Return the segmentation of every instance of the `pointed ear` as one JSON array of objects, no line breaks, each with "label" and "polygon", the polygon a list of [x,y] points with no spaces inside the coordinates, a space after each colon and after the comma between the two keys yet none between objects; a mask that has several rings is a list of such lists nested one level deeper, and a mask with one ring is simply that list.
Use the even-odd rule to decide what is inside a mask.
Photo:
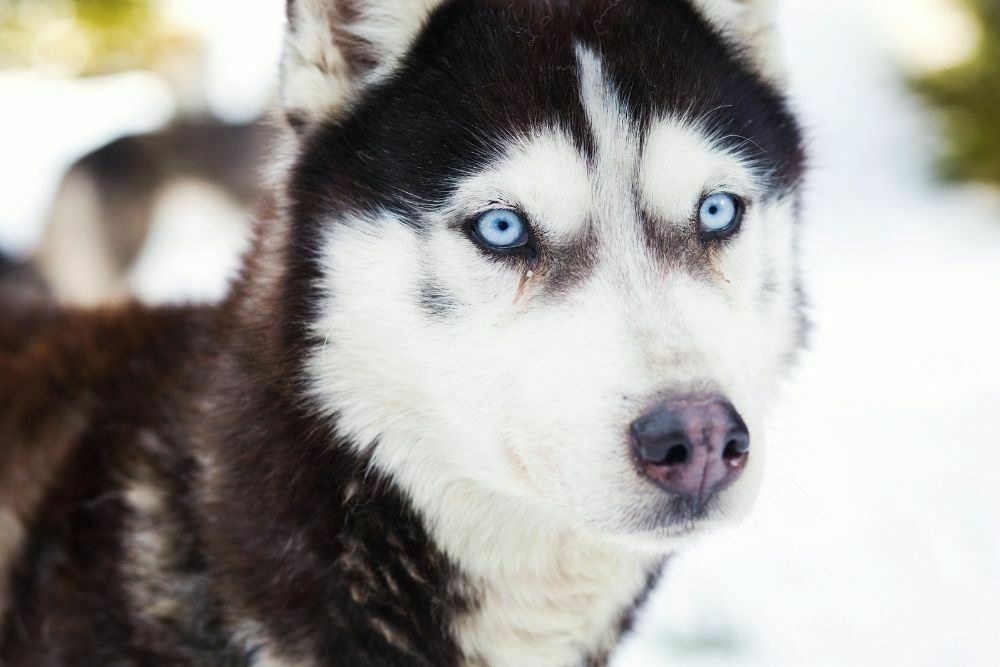
[{"label": "pointed ear", "polygon": [[337,117],[358,95],[362,87],[380,72],[390,69],[404,56],[433,10],[442,0],[287,0],[288,25],[282,63],[282,102],[289,121],[295,127],[309,126],[319,120]]},{"label": "pointed ear", "polygon": [[779,0],[691,0],[696,8],[726,36],[744,48],[749,56],[758,66],[762,74],[773,81],[782,82],[785,76],[785,66],[775,25]]}]

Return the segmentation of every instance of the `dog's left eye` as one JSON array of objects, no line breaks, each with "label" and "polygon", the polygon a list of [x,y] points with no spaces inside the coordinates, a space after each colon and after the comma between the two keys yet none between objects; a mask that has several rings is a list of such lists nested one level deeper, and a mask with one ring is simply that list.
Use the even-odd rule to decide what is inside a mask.
[{"label": "dog's left eye", "polygon": [[699,222],[702,232],[713,237],[723,237],[733,235],[738,229],[741,221],[743,210],[743,203],[737,196],[727,193],[716,193],[707,197],[702,201],[699,212]]},{"label": "dog's left eye", "polygon": [[474,223],[473,229],[480,241],[491,249],[502,250],[511,250],[521,248],[527,245],[529,239],[527,223],[523,217],[515,211],[507,209],[493,209],[481,215]]}]

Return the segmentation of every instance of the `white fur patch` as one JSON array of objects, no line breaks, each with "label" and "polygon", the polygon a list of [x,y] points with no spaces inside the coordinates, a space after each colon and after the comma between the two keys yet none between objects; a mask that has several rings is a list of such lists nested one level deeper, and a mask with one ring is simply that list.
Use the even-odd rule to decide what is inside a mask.
[{"label": "white fur patch", "polygon": [[169,540],[173,530],[163,522],[168,519],[165,494],[162,489],[146,482],[135,481],[129,484],[125,493],[125,500],[132,512],[124,547],[128,556],[127,569],[130,579],[129,591],[134,605],[141,614],[159,620],[172,618],[184,609],[175,589],[181,582],[168,580],[176,558]]},{"label": "white fur patch", "polygon": [[610,651],[618,639],[617,632],[624,610],[628,610],[647,585],[655,560],[619,546],[588,540],[571,531],[537,535],[526,534],[535,558],[528,568],[494,572],[477,582],[480,590],[480,610],[460,620],[456,629],[464,653],[491,667],[543,667],[578,664],[582,656]]},{"label": "white fur patch", "polygon": [[329,0],[295,0],[291,22],[286,38],[282,66],[282,98],[286,111],[313,119],[323,114],[336,114],[354,97],[355,85],[344,51],[337,43],[334,31],[338,18]]},{"label": "white fur patch", "polygon": [[444,0],[407,0],[403,3],[396,0],[358,0],[357,4],[360,15],[359,19],[348,26],[350,32],[371,46],[372,54],[383,67],[392,68],[411,46],[412,42],[433,10]]},{"label": "white fur patch", "polygon": [[244,647],[247,653],[253,656],[251,667],[316,667],[316,661],[306,658],[288,658],[276,652],[260,624],[253,622],[244,622],[233,634],[233,639],[236,644]]},{"label": "white fur patch", "polygon": [[269,649],[261,649],[255,656],[252,663],[252,667],[314,667],[315,663],[310,660],[287,660],[274,653]]},{"label": "white fur patch", "polygon": [[763,75],[776,81],[781,81],[784,77],[784,65],[775,25],[775,21],[779,0],[692,0],[694,6],[728,38],[744,48],[758,66]]},{"label": "white fur patch", "polygon": [[581,233],[592,209],[592,190],[586,162],[571,138],[563,131],[553,128],[544,128],[504,149],[506,153],[487,170],[473,176],[461,184],[452,207],[460,215],[499,205],[517,208],[528,214],[532,223],[557,241],[569,241]]},{"label": "white fur patch", "polygon": [[[411,45],[430,13],[442,0],[409,0],[402,2],[383,0],[352,0],[357,15],[344,16],[335,0],[293,0],[291,23],[286,39],[283,66],[282,98],[285,110],[307,121],[336,117],[355,100],[365,86],[392,70]],[[374,69],[370,70],[351,60],[351,54],[362,51],[366,59],[375,63]]]},{"label": "white fur patch", "polygon": [[[126,520],[123,546],[126,555],[123,570],[127,578],[126,585],[134,611],[144,617],[157,622],[172,624],[185,622],[184,612],[191,596],[196,594],[193,578],[184,573],[183,559],[185,555],[178,546],[184,541],[180,533],[183,529],[172,511],[167,493],[154,471],[144,463],[138,463],[130,470],[124,493],[124,502],[129,511]],[[155,433],[143,431],[139,436],[147,450],[153,451],[164,446]]]},{"label": "white fur patch", "polygon": [[618,218],[624,221],[634,217],[630,195],[635,179],[641,140],[621,103],[616,89],[605,74],[603,62],[597,53],[578,45],[577,56],[579,64],[581,97],[597,147],[595,195],[595,204],[600,207],[599,215],[609,221]]},{"label": "white fur patch", "polygon": [[702,131],[698,125],[671,118],[665,118],[653,123],[645,145],[640,180],[643,195],[649,211],[668,223],[689,225],[702,197],[713,192],[727,191],[750,200],[759,188],[749,176],[747,165],[738,157],[721,150]]}]

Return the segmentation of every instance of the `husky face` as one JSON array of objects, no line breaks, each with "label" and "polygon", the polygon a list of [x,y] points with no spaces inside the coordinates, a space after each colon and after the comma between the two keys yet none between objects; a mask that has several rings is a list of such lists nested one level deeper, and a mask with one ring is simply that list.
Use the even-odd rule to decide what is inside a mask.
[{"label": "husky face", "polygon": [[[285,66],[285,104],[299,129],[297,165],[288,186],[294,248],[319,250],[299,259],[290,280],[303,349],[306,379],[316,406],[332,418],[339,433],[402,486],[433,523],[490,504],[493,520],[535,521],[658,548],[699,528],[744,514],[754,498],[764,465],[761,414],[799,341],[800,321],[794,257],[796,192],[803,160],[797,126],[771,82],[778,76],[755,41],[760,26],[740,32],[739,21],[760,9],[755,3],[715,0],[692,5],[680,0],[569,1],[519,0],[389,3],[300,0],[294,5]],[[752,447],[741,476],[696,507],[650,478],[636,457],[634,424],[656,406],[677,398],[722,397],[745,421]],[[713,217],[732,213],[732,224],[716,230]]]}]

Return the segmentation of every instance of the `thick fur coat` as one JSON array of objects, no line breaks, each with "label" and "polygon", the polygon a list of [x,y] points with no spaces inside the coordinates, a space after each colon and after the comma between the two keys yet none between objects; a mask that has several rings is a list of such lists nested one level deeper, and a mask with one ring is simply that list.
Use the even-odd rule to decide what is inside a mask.
[{"label": "thick fur coat", "polygon": [[[747,512],[763,470],[761,413],[801,339],[794,216],[804,159],[797,125],[782,96],[768,3],[763,0],[410,0],[290,0],[282,98],[289,129],[241,276],[222,305],[201,308],[66,310],[34,297],[4,298],[0,341],[0,665],[425,666],[556,667],[605,664],[672,551],[689,536]],[[754,447],[740,478],[696,507],[648,479],[630,444],[629,425],[662,395],[721,394],[741,411]],[[475,222],[497,207],[531,221],[530,242],[515,254],[485,247]],[[698,204],[714,191],[739,195],[741,223],[723,238],[699,229]]]}]

